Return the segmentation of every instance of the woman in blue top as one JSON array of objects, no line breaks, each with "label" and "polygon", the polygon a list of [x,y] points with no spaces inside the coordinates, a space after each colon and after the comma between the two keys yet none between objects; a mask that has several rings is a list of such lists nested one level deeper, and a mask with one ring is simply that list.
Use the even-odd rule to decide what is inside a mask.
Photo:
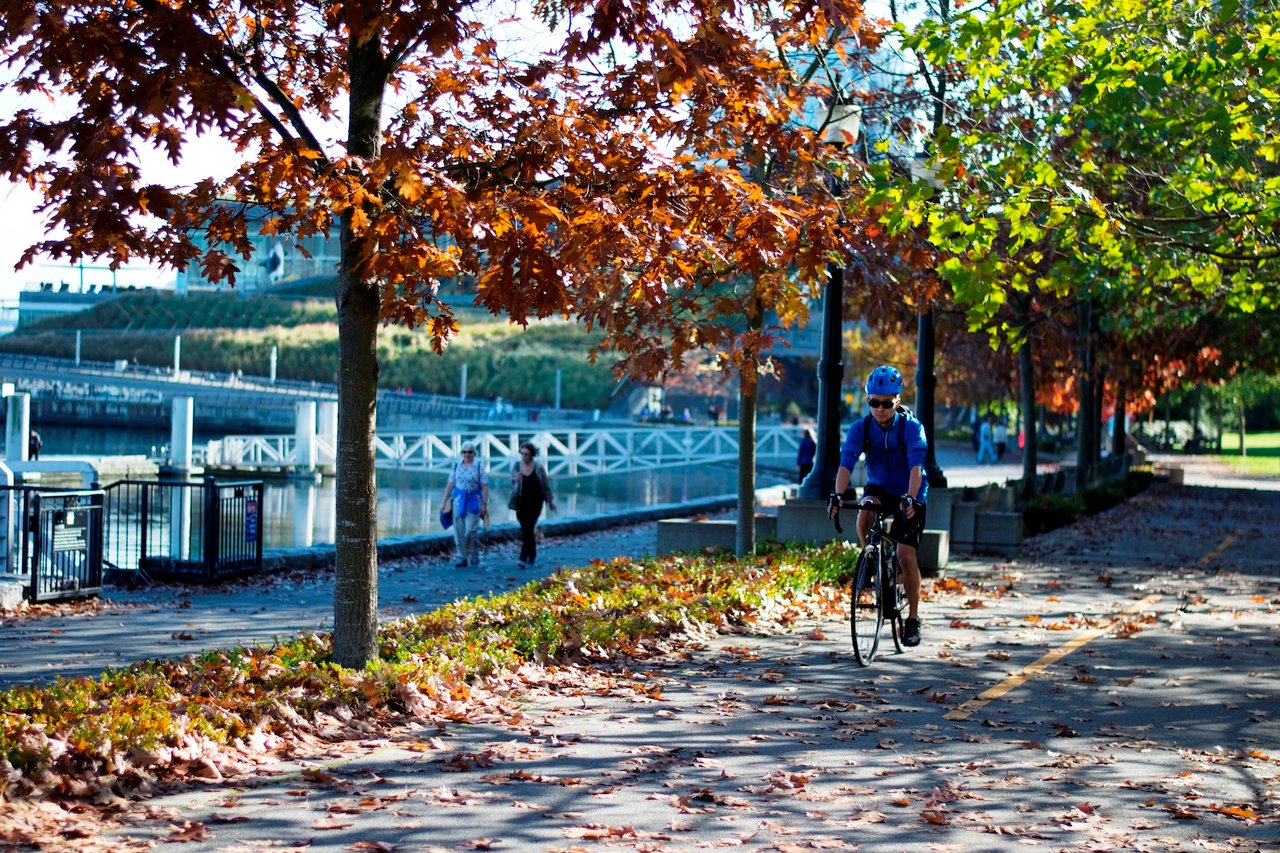
[{"label": "woman in blue top", "polygon": [[[920,579],[917,552],[925,525],[928,483],[923,471],[927,449],[927,441],[923,424],[899,404],[903,381],[901,373],[891,366],[883,365],[870,372],[865,385],[871,414],[854,422],[843,444],[832,502],[832,513],[837,512],[859,456],[866,455],[868,481],[863,493],[863,502],[898,506],[894,516],[893,539],[898,543],[897,552],[909,605],[903,641],[909,647],[920,643],[920,623],[918,613]],[[860,543],[864,545],[872,516],[868,513],[858,513],[857,530]]]},{"label": "woman in blue top", "polygon": [[487,512],[489,490],[487,473],[482,462],[476,459],[476,450],[473,443],[466,442],[461,445],[461,459],[456,462],[446,487],[442,504],[443,511],[453,511],[453,526],[458,555],[457,567],[479,566],[477,531]]}]

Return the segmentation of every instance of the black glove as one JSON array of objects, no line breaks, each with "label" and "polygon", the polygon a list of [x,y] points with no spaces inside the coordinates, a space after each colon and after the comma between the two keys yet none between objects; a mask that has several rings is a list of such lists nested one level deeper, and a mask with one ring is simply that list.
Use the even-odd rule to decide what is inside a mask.
[{"label": "black glove", "polygon": [[843,497],[838,493],[833,492],[829,497],[827,506],[829,517],[837,517],[839,509],[843,507]]},{"label": "black glove", "polygon": [[919,506],[919,501],[915,498],[907,494],[902,496],[900,507],[904,510],[910,507]]}]

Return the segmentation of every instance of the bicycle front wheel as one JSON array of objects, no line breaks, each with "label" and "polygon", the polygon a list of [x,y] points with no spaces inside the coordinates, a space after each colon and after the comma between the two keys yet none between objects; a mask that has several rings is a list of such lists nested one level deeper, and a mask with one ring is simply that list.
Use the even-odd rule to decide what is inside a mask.
[{"label": "bicycle front wheel", "polygon": [[896,549],[886,550],[882,568],[883,604],[886,619],[890,622],[891,632],[896,651],[900,653],[904,650],[903,640],[905,636],[905,618],[907,603],[905,588],[902,578],[902,572],[897,562]]},{"label": "bicycle front wheel", "polygon": [[877,549],[868,547],[863,549],[857,560],[851,592],[850,615],[852,644],[858,664],[868,666],[874,658],[878,647],[880,633],[883,623],[881,564]]}]

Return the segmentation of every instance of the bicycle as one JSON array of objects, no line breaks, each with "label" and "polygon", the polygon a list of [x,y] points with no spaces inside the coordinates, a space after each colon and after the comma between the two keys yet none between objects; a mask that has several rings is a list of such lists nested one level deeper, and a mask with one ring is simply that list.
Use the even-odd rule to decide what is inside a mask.
[{"label": "bicycle", "polygon": [[[861,666],[868,666],[876,655],[884,622],[889,621],[896,652],[901,653],[904,647],[905,623],[908,606],[901,570],[897,563],[896,544],[890,535],[895,507],[867,502],[843,508],[874,513],[867,535],[867,541],[856,562],[851,592],[850,613],[851,638],[856,659]],[[843,534],[838,511],[833,516],[836,532]]]}]

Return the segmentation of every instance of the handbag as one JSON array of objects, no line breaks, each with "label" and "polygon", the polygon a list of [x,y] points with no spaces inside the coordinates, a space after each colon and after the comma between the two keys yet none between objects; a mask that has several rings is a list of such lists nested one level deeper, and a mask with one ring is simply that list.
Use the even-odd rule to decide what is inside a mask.
[{"label": "handbag", "polygon": [[447,530],[452,526],[453,520],[453,514],[452,510],[442,510],[439,515],[439,520],[442,528]]},{"label": "handbag", "polygon": [[517,509],[519,496],[518,491],[513,491],[511,494],[507,503],[508,508],[513,511]]}]

